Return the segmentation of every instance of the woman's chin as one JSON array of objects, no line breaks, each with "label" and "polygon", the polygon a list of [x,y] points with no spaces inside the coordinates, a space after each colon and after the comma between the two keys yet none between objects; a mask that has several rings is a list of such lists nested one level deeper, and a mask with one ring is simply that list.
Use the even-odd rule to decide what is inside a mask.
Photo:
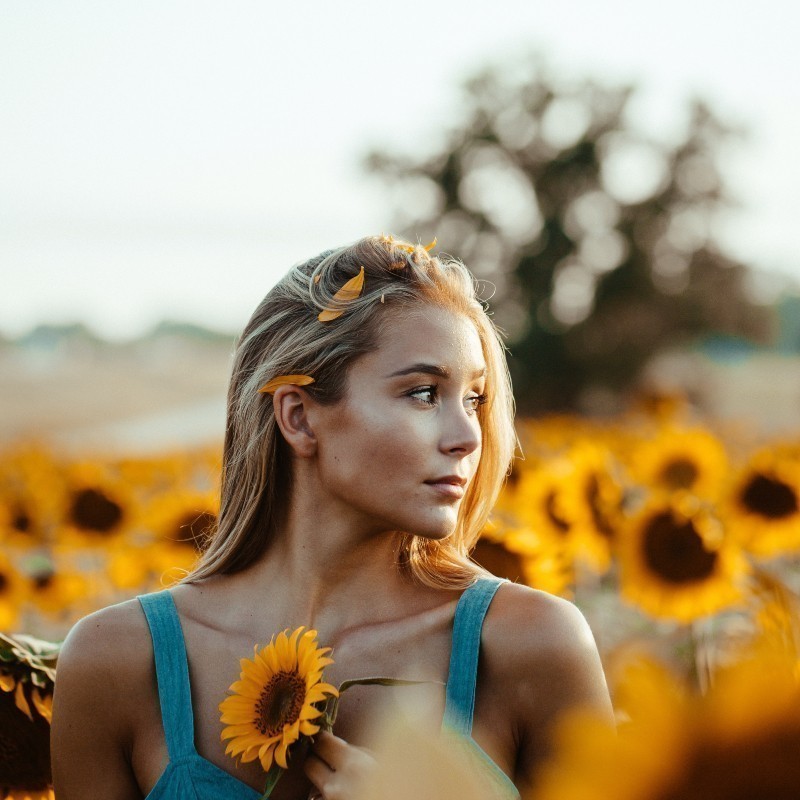
[{"label": "woman's chin", "polygon": [[410,531],[420,537],[437,541],[445,539],[455,532],[457,523],[457,519],[454,514],[452,519],[442,520],[438,520],[428,525],[418,525]]}]

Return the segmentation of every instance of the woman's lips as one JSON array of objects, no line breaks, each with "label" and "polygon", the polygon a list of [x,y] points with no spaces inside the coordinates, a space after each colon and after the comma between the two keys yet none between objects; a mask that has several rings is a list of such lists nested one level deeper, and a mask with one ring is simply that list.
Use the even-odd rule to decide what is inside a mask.
[{"label": "woman's lips", "polygon": [[466,480],[457,476],[449,477],[443,478],[435,478],[429,481],[424,482],[437,492],[445,497],[451,498],[454,500],[460,500],[464,495],[464,487]]}]

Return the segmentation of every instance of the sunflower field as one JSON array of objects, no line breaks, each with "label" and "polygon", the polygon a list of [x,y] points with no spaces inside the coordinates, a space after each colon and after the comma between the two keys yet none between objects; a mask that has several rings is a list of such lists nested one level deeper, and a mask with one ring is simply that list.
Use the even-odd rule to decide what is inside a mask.
[{"label": "sunflower field", "polygon": [[[800,617],[800,440],[763,441],[740,426],[723,428],[694,418],[681,398],[640,405],[621,417],[598,420],[558,415],[517,421],[522,452],[472,557],[495,574],[572,599],[588,618],[602,655],[617,716],[617,737],[606,736],[599,722],[576,714],[563,718],[554,754],[536,781],[529,800],[616,798],[622,800],[777,799],[800,797]],[[193,565],[217,515],[220,447],[146,457],[62,453],[44,443],[26,442],[5,448],[0,463],[0,798],[50,798],[49,725],[59,643],[75,621],[95,609],[168,586]]]}]

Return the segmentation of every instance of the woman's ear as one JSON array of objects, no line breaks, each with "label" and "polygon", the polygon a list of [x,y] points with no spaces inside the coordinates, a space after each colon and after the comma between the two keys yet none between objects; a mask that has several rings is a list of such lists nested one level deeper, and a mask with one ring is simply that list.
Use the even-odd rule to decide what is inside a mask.
[{"label": "woman's ear", "polygon": [[309,418],[309,411],[314,404],[308,393],[296,385],[283,385],[276,388],[272,397],[276,422],[283,436],[297,457],[306,458],[312,456],[316,453],[317,445],[317,439]]}]

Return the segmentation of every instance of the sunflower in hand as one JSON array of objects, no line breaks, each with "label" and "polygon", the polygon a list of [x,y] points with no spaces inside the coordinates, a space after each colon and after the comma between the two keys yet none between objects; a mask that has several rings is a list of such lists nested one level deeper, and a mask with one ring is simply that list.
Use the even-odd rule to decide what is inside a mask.
[{"label": "sunflower in hand", "polygon": [[265,772],[276,781],[281,769],[288,769],[287,750],[301,735],[312,736],[321,729],[315,722],[325,711],[316,705],[339,693],[335,687],[322,681],[323,668],[334,661],[326,655],[332,648],[318,648],[316,630],[307,630],[302,626],[287,636],[288,629],[278,634],[261,650],[254,646],[254,659],[240,659],[241,677],[229,688],[234,693],[220,704],[221,721],[227,724],[220,736],[223,740],[230,739],[225,752],[246,762],[259,759]]}]

